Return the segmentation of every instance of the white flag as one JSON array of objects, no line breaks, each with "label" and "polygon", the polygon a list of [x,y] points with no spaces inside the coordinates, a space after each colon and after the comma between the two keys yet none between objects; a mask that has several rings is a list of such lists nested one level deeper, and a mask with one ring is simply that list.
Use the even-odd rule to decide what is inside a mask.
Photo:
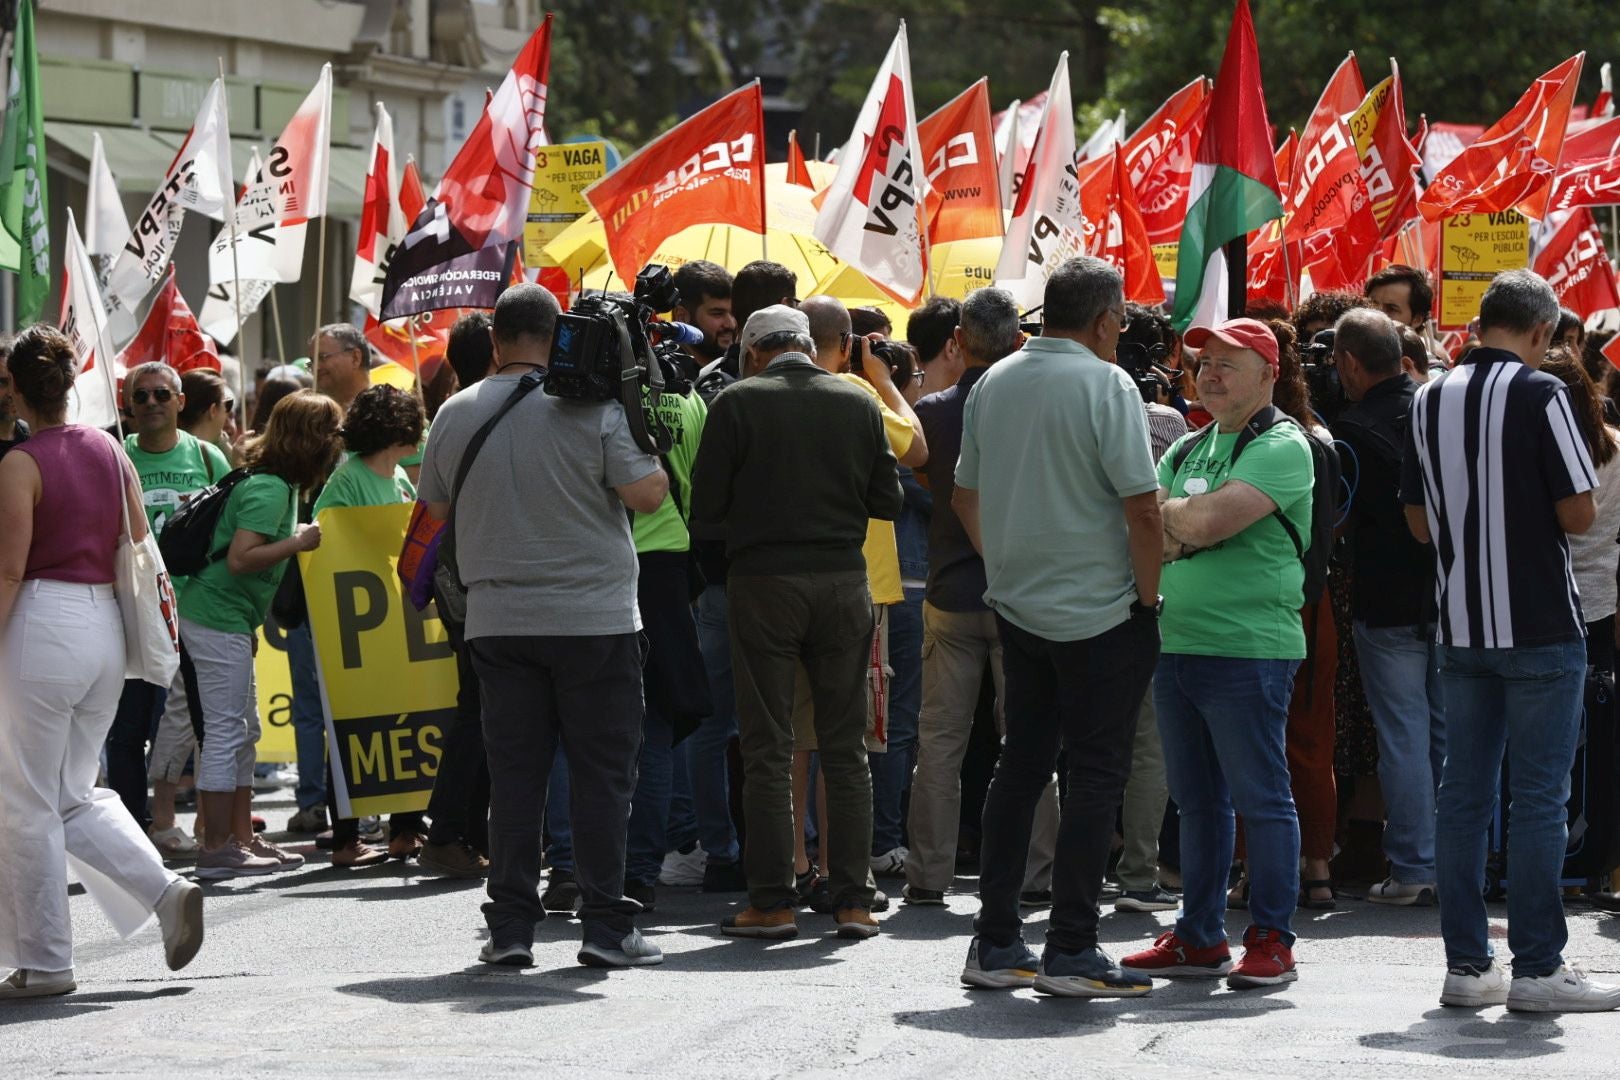
[{"label": "white flag", "polygon": [[1075,158],[1074,119],[1065,51],[1061,54],[1046,99],[1037,137],[1014,204],[1014,210],[996,271],[996,286],[1009,290],[1026,311],[1042,303],[1046,278],[1060,263],[1084,251],[1084,228]]},{"label": "white flag", "polygon": [[92,155],[88,180],[88,194],[85,223],[85,250],[92,256],[112,258],[120,252],[130,235],[130,225],[117,188],[116,182],[106,161],[101,133],[93,132]]},{"label": "white flag", "polygon": [[393,126],[389,113],[380,101],[376,106],[377,120],[366,183],[355,261],[349,294],[350,299],[363,307],[375,318],[379,314],[382,290],[389,260],[393,252],[403,240],[410,224],[401,208],[399,170],[393,143]]},{"label": "white flag", "polygon": [[1018,118],[1022,101],[1015,99],[1001,117],[1001,121],[995,133],[1002,207],[1011,207],[1014,203],[1014,180],[1017,170],[1017,140],[1019,128]]},{"label": "white flag", "polygon": [[866,274],[869,279],[906,303],[915,303],[923,293],[928,277],[928,250],[925,211],[926,180],[924,176],[911,83],[905,24],[903,20],[891,47],[873,82],[850,139],[839,154],[837,171],[815,222],[814,234],[833,255]]},{"label": "white flag", "polygon": [[1103,122],[1094,134],[1077,152],[1077,162],[1083,162],[1104,156],[1112,151],[1116,143],[1124,143],[1126,136],[1126,114],[1122,109],[1115,119]]},{"label": "white flag", "polygon": [[70,400],[69,422],[105,428],[118,422],[114,357],[102,354],[109,319],[101,298],[94,269],[81,238],[73,211],[69,207],[64,252],[63,283],[59,321],[62,331],[72,342],[79,361],[79,371]]},{"label": "white flag", "polygon": [[216,78],[207,93],[196,120],[159,187],[131,229],[130,236],[108,275],[109,305],[133,310],[162,276],[169,263],[183,223],[184,212],[190,209],[222,222],[233,193],[230,148],[223,83]]},{"label": "white flag", "polygon": [[238,218],[234,259],[230,226],[222,227],[209,247],[210,285],[197,319],[202,330],[221,343],[228,344],[236,337],[238,322],[237,293],[240,289],[240,318],[244,320],[255,313],[277,283],[298,281],[301,275],[307,222],[283,225],[273,221],[257,221],[248,202],[257,196],[262,206],[263,170],[256,147],[246,169],[247,187],[237,209]]}]

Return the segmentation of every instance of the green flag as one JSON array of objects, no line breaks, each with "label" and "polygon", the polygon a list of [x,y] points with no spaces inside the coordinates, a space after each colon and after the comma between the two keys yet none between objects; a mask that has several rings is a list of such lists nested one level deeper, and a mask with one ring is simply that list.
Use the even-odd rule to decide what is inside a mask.
[{"label": "green flag", "polygon": [[19,325],[39,319],[50,285],[50,264],[43,113],[40,92],[32,0],[21,0],[14,42],[3,134],[0,138],[0,267],[17,271],[17,316]]}]

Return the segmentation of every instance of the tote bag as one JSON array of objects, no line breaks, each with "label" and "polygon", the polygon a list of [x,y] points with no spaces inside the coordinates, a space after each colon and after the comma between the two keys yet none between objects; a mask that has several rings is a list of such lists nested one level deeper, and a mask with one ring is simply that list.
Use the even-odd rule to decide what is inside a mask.
[{"label": "tote bag", "polygon": [[179,641],[177,607],[171,581],[151,529],[140,542],[133,541],[127,494],[121,490],[120,497],[124,528],[116,559],[116,593],[125,634],[126,678],[138,679],[163,688],[170,687],[179,665]]}]

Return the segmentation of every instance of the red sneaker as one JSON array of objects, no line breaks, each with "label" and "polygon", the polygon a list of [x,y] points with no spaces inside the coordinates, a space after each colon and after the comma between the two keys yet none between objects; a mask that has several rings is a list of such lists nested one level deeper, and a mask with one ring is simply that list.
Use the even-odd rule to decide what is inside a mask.
[{"label": "red sneaker", "polygon": [[1119,965],[1127,971],[1151,977],[1219,977],[1228,973],[1233,967],[1229,947],[1224,939],[1216,946],[1200,948],[1184,943],[1172,930],[1159,936],[1150,949],[1124,957]]},{"label": "red sneaker", "polygon": [[1255,988],[1276,985],[1297,980],[1297,973],[1291,948],[1283,942],[1278,932],[1251,926],[1244,934],[1245,952],[1240,962],[1230,970],[1227,981],[1229,987],[1235,989]]}]

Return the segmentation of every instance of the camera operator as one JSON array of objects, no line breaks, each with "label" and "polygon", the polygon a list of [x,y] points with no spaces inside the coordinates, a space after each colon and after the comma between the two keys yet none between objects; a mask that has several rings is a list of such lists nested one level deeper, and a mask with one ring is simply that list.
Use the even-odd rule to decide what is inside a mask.
[{"label": "camera operator", "polygon": [[750,905],[721,924],[726,935],[783,939],[797,935],[791,780],[794,739],[792,716],[796,665],[805,665],[815,700],[815,722],[833,822],[826,853],[839,936],[862,938],[878,933],[866,848],[871,835],[871,790],[864,736],[866,675],[874,622],[861,547],[870,517],[893,521],[904,501],[879,411],[870,397],[816,366],[808,318],[801,312],[776,304],[752,314],[739,337],[753,375],[729,388],[714,400],[693,474],[693,526],[724,531],[730,563],[728,606],[737,709],[745,773],[744,804],[749,841],[745,855]]},{"label": "camera operator", "polygon": [[662,954],[634,929],[639,905],[623,896],[627,824],[643,725],[636,553],[625,509],[652,514],[668,495],[668,480],[658,460],[638,447],[623,407],[618,402],[572,400],[530,392],[497,421],[457,487],[468,445],[521,385],[528,388],[546,367],[559,312],[556,300],[542,287],[522,283],[502,293],[491,317],[496,372],[444,403],[428,442],[420,493],[436,516],[448,517],[455,492],[454,540],[467,593],[466,641],[479,677],[491,787],[489,901],[483,908],[491,937],[479,955],[485,963],[530,966],[534,927],[545,915],[538,893],[541,855],[540,821],[550,763],[559,744],[566,749],[574,779],[572,820],[584,942],[578,958],[589,966],[625,966],[658,963]]}]

